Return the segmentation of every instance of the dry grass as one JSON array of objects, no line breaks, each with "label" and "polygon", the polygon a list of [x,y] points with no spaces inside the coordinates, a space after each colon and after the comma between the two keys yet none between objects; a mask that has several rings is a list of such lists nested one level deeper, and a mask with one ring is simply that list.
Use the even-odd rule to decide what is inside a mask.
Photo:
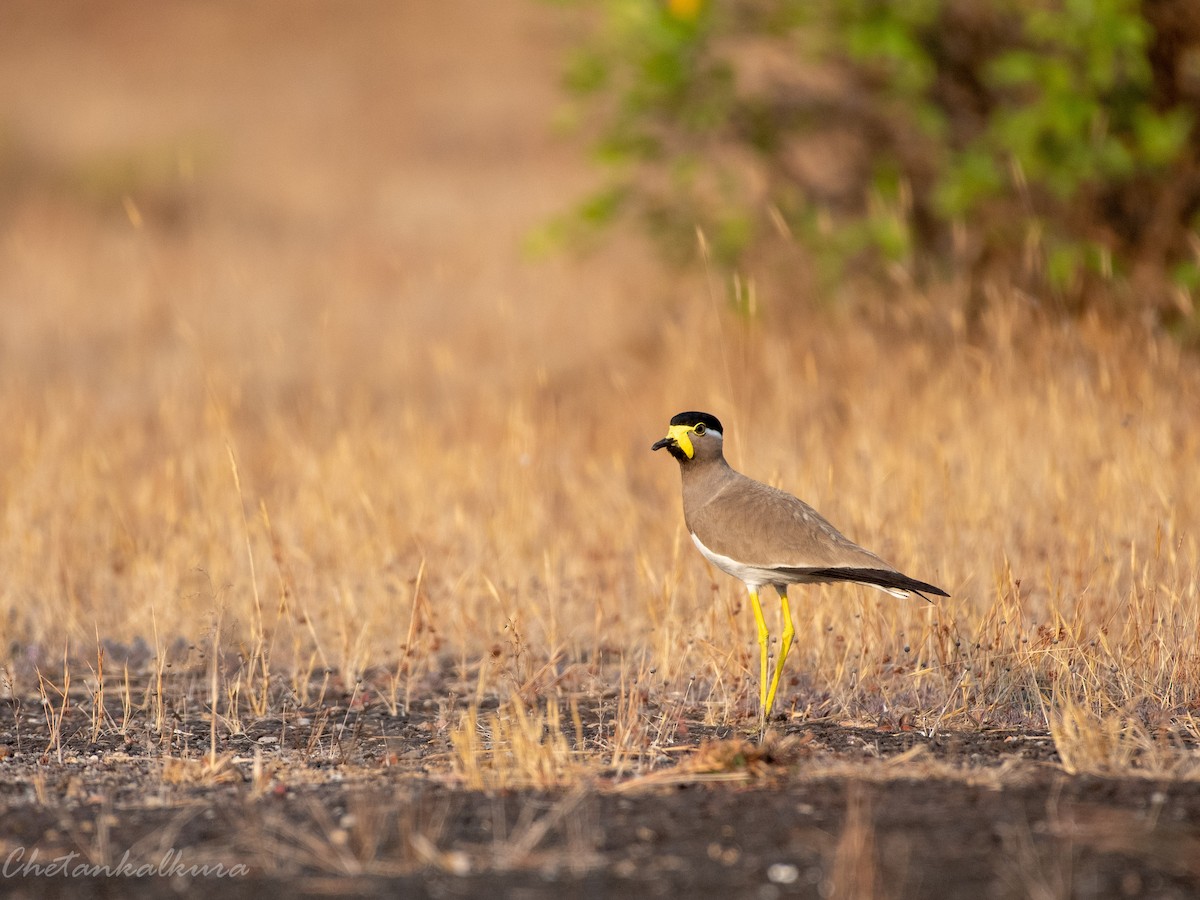
[{"label": "dry grass", "polygon": [[[507,789],[515,787],[554,788],[579,776],[580,766],[563,732],[563,724],[556,701],[552,698],[547,701],[545,713],[531,712],[518,699],[481,720],[476,708],[469,710],[451,736],[457,764],[457,775],[465,787],[476,790]],[[583,744],[581,735],[577,744]]]},{"label": "dry grass", "polygon": [[[176,146],[170,175],[145,188],[154,104],[127,134],[70,142],[44,124],[19,133],[5,164],[26,186],[7,206],[0,241],[0,422],[0,616],[7,639],[0,651],[9,696],[42,696],[52,721],[65,703],[64,649],[99,691],[121,696],[116,666],[81,651],[102,642],[148,642],[159,673],[181,637],[226,729],[312,691],[327,670],[347,684],[384,670],[391,707],[495,698],[507,715],[472,711],[454,723],[459,774],[473,786],[559,783],[598,769],[638,772],[671,745],[673,722],[685,710],[711,724],[752,724],[756,646],[741,586],[707,568],[684,535],[674,463],[648,450],[675,411],[704,407],[723,417],[733,464],[802,495],[855,539],[953,596],[934,606],[843,587],[795,592],[797,636],[781,698],[793,714],[944,730],[1014,724],[1051,728],[1068,769],[1118,771],[1145,764],[1154,731],[1195,738],[1195,698],[1200,695],[1200,488],[1199,359],[1127,322],[1044,320],[1030,297],[999,297],[977,333],[968,333],[958,287],[927,296],[900,289],[885,312],[877,297],[822,310],[805,297],[761,298],[756,319],[732,317],[701,270],[679,281],[624,247],[588,261],[521,262],[519,238],[585,179],[568,148],[519,138],[542,155],[520,162],[482,152],[466,164],[420,148],[393,162],[404,128],[391,124],[350,168],[315,140],[309,158],[292,157],[316,126],[271,112],[261,122],[204,120],[215,161]],[[621,700],[610,731],[569,745],[571,699],[610,690]],[[366,69],[360,102],[378,113],[394,103],[446,130],[448,118],[390,90],[393,73]],[[132,162],[111,203],[70,179],[118,150]],[[505,113],[532,135],[553,94],[541,88]],[[538,86],[557,62],[550,51],[518,63]],[[206,769],[172,769],[171,778],[211,777],[220,761],[212,749]],[[32,166],[39,140],[57,149],[50,173]],[[44,101],[65,103],[77,86],[65,77]],[[72,44],[60,35],[45,52],[67,54]],[[279,91],[304,92],[309,72]],[[234,52],[230,78],[252,58]]]},{"label": "dry grass", "polygon": [[871,819],[870,801],[861,787],[852,785],[847,799],[846,818],[835,850],[830,861],[828,879],[821,892],[832,898],[857,898],[864,900],[885,896],[877,866],[874,828]]}]

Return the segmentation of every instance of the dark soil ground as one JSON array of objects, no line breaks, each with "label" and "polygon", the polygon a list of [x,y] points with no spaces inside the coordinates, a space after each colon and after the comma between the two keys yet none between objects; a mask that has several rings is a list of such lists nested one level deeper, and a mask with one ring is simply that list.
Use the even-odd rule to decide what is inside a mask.
[{"label": "dark soil ground", "polygon": [[[647,752],[639,772],[616,778],[599,765],[575,786],[556,790],[469,791],[454,778],[449,735],[458,712],[431,708],[392,715],[383,702],[361,704],[353,692],[246,724],[244,734],[218,734],[217,767],[207,766],[209,726],[199,701],[179,694],[170,735],[159,735],[136,709],[123,736],[107,726],[93,743],[91,710],[84,697],[67,708],[56,745],[40,698],[10,703],[0,731],[1,889],[16,896],[171,896],[195,886],[204,868],[227,873],[208,885],[226,896],[388,894],[407,897],[520,896],[942,897],[1191,897],[1200,894],[1200,783],[1066,775],[1046,734],[987,731],[927,735],[808,721],[781,725],[761,750],[743,734],[690,722],[666,753]],[[614,714],[608,702],[580,702],[585,736],[600,735]],[[119,722],[124,710],[109,701],[109,714]],[[105,864],[124,878],[90,870]]]}]

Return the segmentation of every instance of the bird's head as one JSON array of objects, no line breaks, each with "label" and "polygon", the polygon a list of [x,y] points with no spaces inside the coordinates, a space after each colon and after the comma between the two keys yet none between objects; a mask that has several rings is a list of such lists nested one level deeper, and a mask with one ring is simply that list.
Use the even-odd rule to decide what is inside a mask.
[{"label": "bird's head", "polygon": [[652,445],[652,450],[667,449],[674,458],[682,464],[697,460],[715,459],[722,457],[723,429],[721,423],[715,416],[704,412],[690,411],[678,414],[671,419],[667,435]]}]

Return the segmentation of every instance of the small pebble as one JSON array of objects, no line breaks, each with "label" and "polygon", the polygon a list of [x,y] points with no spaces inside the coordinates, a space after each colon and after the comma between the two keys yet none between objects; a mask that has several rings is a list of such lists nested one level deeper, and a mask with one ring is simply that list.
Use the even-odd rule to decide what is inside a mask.
[{"label": "small pebble", "polygon": [[799,875],[799,871],[798,867],[792,864],[780,863],[775,863],[770,866],[767,871],[767,877],[769,881],[775,884],[794,884],[798,879]]}]

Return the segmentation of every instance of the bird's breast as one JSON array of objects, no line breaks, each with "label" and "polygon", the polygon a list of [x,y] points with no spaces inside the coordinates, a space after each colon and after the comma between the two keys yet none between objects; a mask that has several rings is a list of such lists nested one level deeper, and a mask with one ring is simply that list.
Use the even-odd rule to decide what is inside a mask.
[{"label": "bird's breast", "polygon": [[699,552],[712,564],[727,574],[740,580],[747,585],[760,587],[766,584],[774,582],[771,571],[763,568],[742,563],[708,548],[695,533],[691,531],[690,535]]}]

